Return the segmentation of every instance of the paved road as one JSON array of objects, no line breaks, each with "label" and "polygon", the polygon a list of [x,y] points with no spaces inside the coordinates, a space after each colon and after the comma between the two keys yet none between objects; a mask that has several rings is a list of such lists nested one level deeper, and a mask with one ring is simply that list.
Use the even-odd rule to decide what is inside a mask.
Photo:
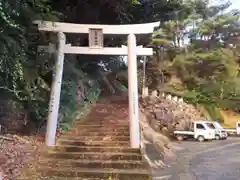
[{"label": "paved road", "polygon": [[240,180],[240,137],[233,138],[231,137],[226,140],[218,141],[207,142],[201,143],[193,141],[187,141],[179,143],[173,143],[178,148],[177,152],[178,158],[176,162],[172,163],[170,168],[166,168],[163,170],[158,169],[154,171],[155,179],[162,180]]}]

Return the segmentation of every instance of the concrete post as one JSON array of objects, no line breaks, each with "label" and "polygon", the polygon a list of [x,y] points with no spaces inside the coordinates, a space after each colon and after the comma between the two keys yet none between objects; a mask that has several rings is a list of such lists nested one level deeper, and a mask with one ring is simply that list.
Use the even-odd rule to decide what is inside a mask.
[{"label": "concrete post", "polygon": [[152,90],[151,96],[153,97],[157,97],[158,92],[156,91],[158,90],[154,90],[153,92]]},{"label": "concrete post", "polygon": [[134,34],[130,34],[129,36],[128,34],[128,86],[129,104],[129,108],[130,128],[130,142],[131,148],[140,148],[140,133],[139,114],[138,95],[138,89],[137,70],[137,62],[136,43],[136,37]]},{"label": "concrete post", "polygon": [[144,93],[145,91],[145,96],[148,97],[149,95],[148,87],[145,87]]},{"label": "concrete post", "polygon": [[59,106],[60,100],[61,88],[63,71],[64,57],[64,47],[66,42],[66,38],[64,33],[60,32],[58,34],[58,44],[57,57],[54,75],[53,76],[53,80],[52,84],[50,100],[49,105],[49,111],[47,123],[46,139],[45,140],[47,146],[54,146],[56,142],[56,133],[58,117]]},{"label": "concrete post", "polygon": [[146,88],[143,88],[142,93],[142,98],[148,97],[149,95],[148,91],[148,87],[144,87]]},{"label": "concrete post", "polygon": [[143,98],[146,97],[146,91],[145,93],[146,83],[146,56],[144,56],[143,63],[143,72],[142,87],[142,96]]}]

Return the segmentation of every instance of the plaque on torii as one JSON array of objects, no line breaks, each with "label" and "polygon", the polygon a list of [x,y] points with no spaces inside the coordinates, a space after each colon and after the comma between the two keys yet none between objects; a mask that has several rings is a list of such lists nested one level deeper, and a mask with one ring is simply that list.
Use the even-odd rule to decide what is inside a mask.
[{"label": "plaque on torii", "polygon": [[[159,26],[160,22],[142,24],[122,25],[107,25],[85,24],[79,24],[44,21],[34,21],[34,24],[37,24],[40,31],[49,31],[58,33],[58,50],[53,44],[49,44],[49,46],[39,46],[37,50],[52,53],[57,52],[57,58],[55,72],[52,85],[47,126],[46,139],[46,145],[50,146],[54,146],[55,142],[57,123],[61,88],[64,58],[64,54],[78,54],[101,55],[128,55],[128,84],[129,106],[130,132],[130,144],[132,148],[140,148],[140,132],[139,115],[138,94],[137,71],[137,55],[145,56],[149,56],[153,54],[152,48],[145,48],[141,46],[136,46],[136,34],[149,34],[153,33],[155,27]],[[66,37],[64,33],[71,33],[88,34],[89,43],[89,47],[73,46],[70,44],[66,44]],[[115,47],[104,47],[104,34],[117,35],[128,35],[128,42],[127,46]]]}]

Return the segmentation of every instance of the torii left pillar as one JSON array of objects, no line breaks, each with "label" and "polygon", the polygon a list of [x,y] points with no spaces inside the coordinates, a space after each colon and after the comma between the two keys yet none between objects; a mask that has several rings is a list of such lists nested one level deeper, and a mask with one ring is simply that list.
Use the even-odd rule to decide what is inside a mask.
[{"label": "torii left pillar", "polygon": [[62,79],[63,72],[64,58],[64,49],[66,41],[66,37],[64,33],[60,32],[58,34],[58,41],[57,60],[55,66],[55,71],[53,74],[53,78],[51,92],[50,98],[49,109],[47,125],[46,136],[45,141],[47,146],[55,146],[56,140],[56,130],[58,119],[59,106],[60,102],[60,98]]}]

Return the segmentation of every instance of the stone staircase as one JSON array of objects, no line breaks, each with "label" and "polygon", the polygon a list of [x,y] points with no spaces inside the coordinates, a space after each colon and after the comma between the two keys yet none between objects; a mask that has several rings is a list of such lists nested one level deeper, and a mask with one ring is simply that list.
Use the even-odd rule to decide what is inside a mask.
[{"label": "stone staircase", "polygon": [[151,179],[151,172],[147,164],[143,158],[139,149],[130,148],[129,124],[127,114],[127,109],[126,104],[108,103],[98,103],[85,118],[85,119],[76,123],[73,129],[66,134],[61,136],[57,141],[57,145],[55,147],[49,148],[41,154],[38,160],[36,171],[22,177],[21,180],[45,180],[43,179],[50,180],[147,180]]}]

